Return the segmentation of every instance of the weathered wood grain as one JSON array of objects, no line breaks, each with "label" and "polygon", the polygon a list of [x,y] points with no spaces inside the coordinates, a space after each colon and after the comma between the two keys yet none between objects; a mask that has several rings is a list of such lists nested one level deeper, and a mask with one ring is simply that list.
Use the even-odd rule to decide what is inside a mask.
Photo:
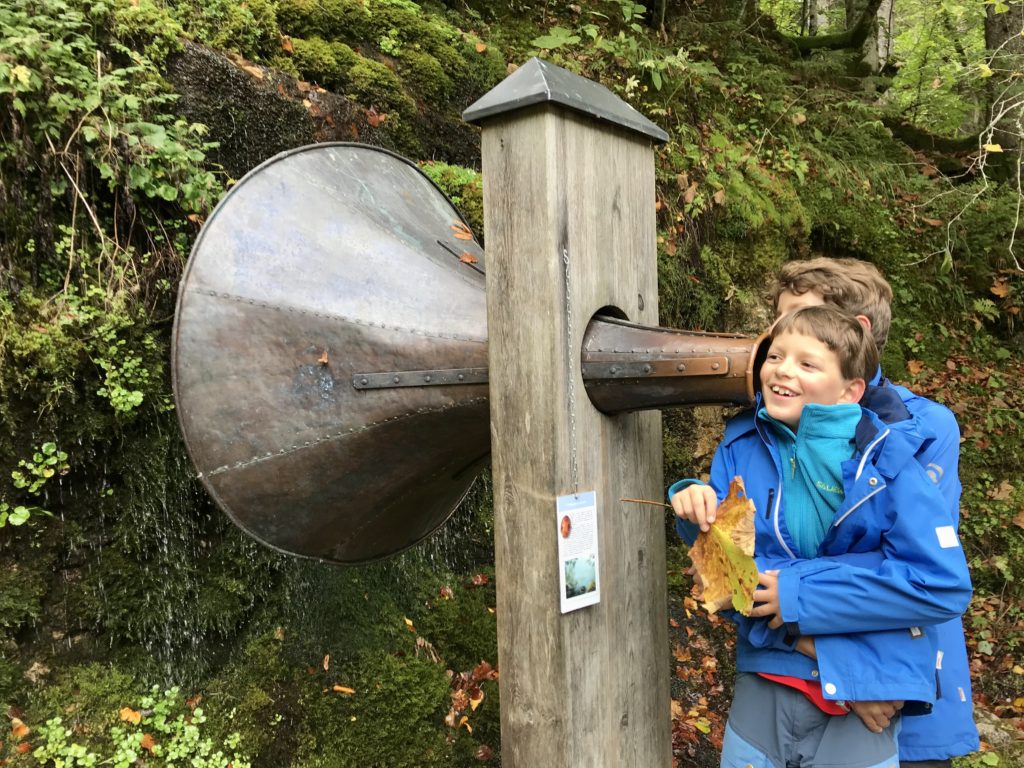
[{"label": "weathered wood grain", "polygon": [[[482,136],[486,248],[491,426],[495,503],[497,610],[502,719],[502,764],[510,768],[668,766],[671,761],[670,713],[663,510],[619,503],[622,497],[662,498],[660,414],[653,412],[606,417],[590,405],[580,375],[580,343],[589,320],[603,307],[636,322],[657,325],[653,155],[649,140],[552,105],[524,109],[486,122]],[[576,491],[572,469],[575,445],[579,491],[597,490],[601,603],[563,615],[559,611],[555,498]],[[571,340],[567,339],[564,251],[568,253]],[[575,431],[570,416],[570,381],[574,398]]]}]

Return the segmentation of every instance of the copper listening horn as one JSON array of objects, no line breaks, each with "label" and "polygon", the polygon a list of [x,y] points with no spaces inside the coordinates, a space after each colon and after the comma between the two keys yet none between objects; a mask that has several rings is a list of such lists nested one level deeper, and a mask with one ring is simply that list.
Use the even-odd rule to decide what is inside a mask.
[{"label": "copper listening horn", "polygon": [[[233,521],[254,538],[282,552],[344,564],[366,563],[401,552],[430,534],[453,513],[490,455],[484,255],[458,210],[414,163],[386,150],[355,144],[334,143],[303,147],[274,157],[245,176],[225,196],[202,228],[181,281],[173,335],[173,384],[178,415],[188,451],[207,490]],[[583,381],[593,406],[606,414],[705,403],[748,405],[753,400],[756,341],[743,336],[646,327],[599,315],[589,323],[580,349]]]}]

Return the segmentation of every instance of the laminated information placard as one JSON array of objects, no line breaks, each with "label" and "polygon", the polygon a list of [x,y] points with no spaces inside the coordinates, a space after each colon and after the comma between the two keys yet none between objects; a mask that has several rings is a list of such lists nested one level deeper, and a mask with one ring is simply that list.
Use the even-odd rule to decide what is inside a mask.
[{"label": "laminated information placard", "polygon": [[598,539],[596,499],[596,492],[590,491],[556,498],[556,521],[558,548],[560,603],[562,613],[598,603],[600,598]]}]

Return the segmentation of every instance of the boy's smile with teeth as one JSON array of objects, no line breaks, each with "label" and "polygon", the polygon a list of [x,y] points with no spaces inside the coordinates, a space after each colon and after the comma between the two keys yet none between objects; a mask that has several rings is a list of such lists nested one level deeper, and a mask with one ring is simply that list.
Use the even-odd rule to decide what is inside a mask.
[{"label": "boy's smile with teeth", "polygon": [[763,403],[769,415],[796,431],[803,407],[809,404],[832,405],[842,403],[856,403],[863,391],[851,387],[851,381],[845,379],[841,371],[838,356],[821,341],[814,336],[790,330],[776,336],[772,341],[760,373]]}]

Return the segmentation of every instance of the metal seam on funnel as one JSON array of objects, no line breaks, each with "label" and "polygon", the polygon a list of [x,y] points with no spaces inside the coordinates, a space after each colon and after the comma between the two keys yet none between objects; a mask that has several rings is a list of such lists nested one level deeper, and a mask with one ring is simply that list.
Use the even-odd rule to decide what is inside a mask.
[{"label": "metal seam on funnel", "polygon": [[331,313],[312,311],[253,299],[218,291],[199,289],[189,289],[185,292],[204,295],[276,310],[284,310],[308,316],[312,316],[332,320],[338,320],[352,324],[412,334],[432,338],[438,338],[477,343],[487,343],[487,339],[450,334],[431,332],[419,329],[388,325]]},{"label": "metal seam on funnel", "polygon": [[286,448],[228,466],[222,466],[205,474],[208,478],[234,470],[238,470],[307,448],[314,447],[322,443],[335,440],[359,433],[383,424],[408,418],[412,416],[443,412],[455,408],[487,402],[489,398],[475,398],[436,408],[425,408],[391,417],[356,428],[350,428],[309,441]]}]

